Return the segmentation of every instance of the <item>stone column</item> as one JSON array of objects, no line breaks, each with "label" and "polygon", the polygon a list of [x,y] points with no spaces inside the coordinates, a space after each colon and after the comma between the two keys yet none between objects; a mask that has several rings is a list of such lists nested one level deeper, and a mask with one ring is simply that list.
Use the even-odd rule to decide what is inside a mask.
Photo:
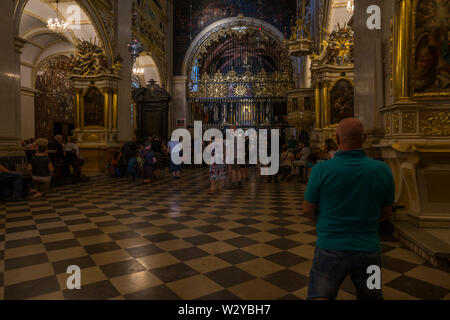
[{"label": "stone column", "polygon": [[0,59],[2,67],[0,74],[0,99],[1,103],[0,110],[0,156],[9,156],[22,155],[23,151],[20,147],[21,125],[20,86],[20,51],[24,43],[19,39],[15,37],[14,23],[13,19],[14,5],[14,1],[0,1],[0,10],[3,16],[0,22],[0,27],[2,31],[0,34],[0,42],[2,45],[2,50],[0,50]]},{"label": "stone column", "polygon": [[320,87],[320,83],[316,81],[315,86],[315,129],[320,129],[321,127],[321,115],[322,113],[320,109],[321,102]]},{"label": "stone column", "polygon": [[166,1],[167,10],[167,14],[168,20],[166,32],[167,36],[166,41],[166,69],[167,79],[163,79],[167,84],[165,90],[172,96],[172,87],[173,65],[173,31],[174,25],[173,10],[173,6],[172,1]]},{"label": "stone column", "polygon": [[116,0],[115,3],[115,27],[116,31],[115,48],[115,55],[119,54],[123,59],[123,63],[121,71],[121,79],[118,85],[118,93],[117,97],[118,101],[118,112],[117,117],[119,133],[119,142],[125,142],[130,140],[132,136],[132,130],[131,107],[132,102],[131,95],[131,81],[133,62],[127,46],[131,41],[132,35],[132,5],[133,1],[128,1]]},{"label": "stone column", "polygon": [[368,136],[368,149],[374,143],[378,143],[384,133],[382,116],[379,110],[384,105],[383,96],[384,91],[383,78],[382,41],[382,30],[375,29],[371,30],[367,28],[367,20],[370,15],[366,13],[369,6],[374,5],[378,5],[381,9],[383,4],[381,0],[357,0],[355,6],[353,27],[355,34],[354,59],[354,64],[355,104],[355,116],[363,122]]},{"label": "stone column", "polygon": [[21,90],[21,139],[27,139],[35,137],[35,96],[38,92],[38,90],[26,87],[22,87]]},{"label": "stone column", "polygon": [[165,89],[169,94],[172,98],[169,103],[168,120],[168,137],[170,138],[172,131],[175,129],[174,110],[177,104],[174,102],[175,91],[174,87],[175,81],[173,78],[173,50],[174,52],[173,41],[174,36],[173,34],[174,22],[173,9],[173,5],[171,1],[166,1],[168,22],[167,27],[166,50],[167,59],[166,60],[167,67],[166,68],[167,79],[165,81],[167,85]]},{"label": "stone column", "polygon": [[171,126],[168,127],[173,130],[176,126],[176,120],[184,117],[186,125],[190,123],[188,106],[186,96],[186,84],[187,78],[184,76],[174,76],[173,79],[173,84],[172,107],[172,111]]}]

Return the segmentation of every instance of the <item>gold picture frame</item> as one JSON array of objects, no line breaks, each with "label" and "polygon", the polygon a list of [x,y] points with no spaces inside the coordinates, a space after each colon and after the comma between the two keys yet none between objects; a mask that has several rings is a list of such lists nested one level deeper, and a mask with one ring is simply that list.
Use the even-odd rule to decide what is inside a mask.
[{"label": "gold picture frame", "polygon": [[[407,0],[412,1],[411,6],[411,34],[409,46],[410,46],[410,56],[411,56],[409,72],[410,78],[410,90],[411,98],[416,99],[441,99],[450,97],[450,85],[440,90],[429,89],[438,82],[438,70],[432,71],[428,71],[424,76],[421,81],[425,89],[418,91],[416,86],[418,69],[416,59],[417,50],[422,50],[420,54],[424,54],[425,61],[428,62],[434,58],[436,60],[433,69],[438,69],[440,63],[444,63],[444,67],[449,64],[439,56],[437,51],[433,56],[430,52],[426,52],[431,46],[427,44],[437,39],[429,39],[436,36],[436,32],[439,32],[440,41],[447,41],[447,46],[449,42],[448,37],[450,30],[450,14],[445,18],[437,17],[448,23],[442,27],[442,23],[437,27],[427,29],[426,27],[418,28],[418,15],[423,15],[423,12],[419,13],[418,8],[419,4],[424,4],[421,10],[427,10],[431,6],[436,6],[436,12],[442,12],[442,7],[449,6],[450,4],[447,0]],[[431,73],[436,78],[431,86],[432,79],[426,79]],[[427,66],[423,64],[421,72],[425,74]],[[444,40],[443,32],[448,39]],[[450,9],[447,7],[447,13],[449,13]],[[441,48],[444,43],[440,42]],[[429,12],[430,16],[434,12]],[[428,80],[428,88],[426,86]],[[427,53],[429,56],[425,56]]]}]

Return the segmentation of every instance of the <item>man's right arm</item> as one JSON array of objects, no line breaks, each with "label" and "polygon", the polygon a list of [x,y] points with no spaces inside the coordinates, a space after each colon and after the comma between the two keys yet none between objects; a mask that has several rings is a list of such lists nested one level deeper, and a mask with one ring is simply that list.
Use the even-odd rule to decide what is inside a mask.
[{"label": "man's right arm", "polygon": [[5,167],[1,165],[0,166],[0,172],[7,173],[11,172]]},{"label": "man's right arm", "polygon": [[382,207],[382,211],[380,219],[380,222],[389,219],[392,215],[393,206],[395,201],[395,185],[391,169],[389,167],[386,163],[385,166],[387,173],[387,184],[385,200]]}]

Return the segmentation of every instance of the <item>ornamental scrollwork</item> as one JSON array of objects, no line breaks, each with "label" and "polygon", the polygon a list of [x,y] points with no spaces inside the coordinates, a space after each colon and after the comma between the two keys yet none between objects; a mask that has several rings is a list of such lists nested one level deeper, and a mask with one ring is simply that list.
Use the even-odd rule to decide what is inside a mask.
[{"label": "ornamental scrollwork", "polygon": [[353,64],[354,60],[354,32],[351,26],[345,24],[342,26],[338,23],[337,29],[331,32],[329,36],[328,40],[323,40],[322,44],[324,48],[321,54],[319,55],[313,53],[311,56],[311,60],[317,60],[323,64],[343,66]]},{"label": "ornamental scrollwork", "polygon": [[104,72],[108,69],[108,65],[106,56],[102,48],[97,45],[96,41],[92,42],[85,40],[79,41],[76,46],[77,52],[71,56],[73,65],[75,70],[77,71],[84,77],[88,75],[97,75]]},{"label": "ornamental scrollwork", "polygon": [[402,126],[402,133],[415,133],[416,131],[416,113],[414,112],[403,113]]},{"label": "ornamental scrollwork", "polygon": [[420,134],[428,136],[450,136],[450,111],[423,111],[419,113],[419,120]]},{"label": "ornamental scrollwork", "polygon": [[263,70],[258,73],[253,74],[249,71],[239,76],[233,69],[226,74],[218,73],[211,76],[206,73],[199,79],[196,91],[188,90],[189,98],[218,98],[250,96],[257,97],[283,97],[287,96],[287,92],[293,88],[293,83],[289,74],[277,72],[273,73],[268,73]]}]

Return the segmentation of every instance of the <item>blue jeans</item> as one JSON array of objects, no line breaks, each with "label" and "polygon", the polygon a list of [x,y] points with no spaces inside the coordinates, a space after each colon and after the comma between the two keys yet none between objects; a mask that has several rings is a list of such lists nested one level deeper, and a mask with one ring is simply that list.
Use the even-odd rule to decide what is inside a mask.
[{"label": "blue jeans", "polygon": [[356,295],[358,300],[383,300],[382,289],[368,289],[367,282],[372,273],[367,274],[367,268],[372,265],[376,265],[381,269],[381,253],[373,253],[349,251],[326,250],[316,247],[312,267],[310,272],[308,294],[308,299],[324,298],[329,299],[335,299],[338,293],[339,287],[347,275],[350,275],[352,281],[356,289]]},{"label": "blue jeans", "polygon": [[13,186],[12,191],[12,197],[14,198],[18,198],[23,196],[23,177],[21,174],[15,173],[10,173],[0,172],[0,182],[12,183]]}]

